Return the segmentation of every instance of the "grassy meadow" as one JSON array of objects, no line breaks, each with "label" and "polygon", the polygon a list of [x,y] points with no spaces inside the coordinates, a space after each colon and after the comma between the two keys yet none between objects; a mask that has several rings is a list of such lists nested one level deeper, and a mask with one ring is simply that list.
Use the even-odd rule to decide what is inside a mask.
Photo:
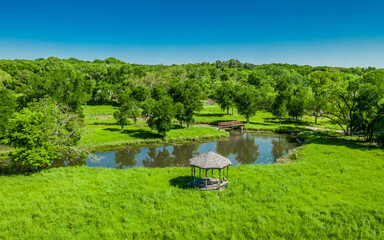
[{"label": "grassy meadow", "polygon": [[258,165],[234,167],[229,168],[229,187],[224,191],[204,192],[186,187],[186,183],[189,179],[190,168],[160,168],[156,169],[140,168],[125,170],[79,167],[59,168],[51,169],[27,175],[14,175],[0,176],[0,239],[149,239],[305,239],[384,239],[384,150],[352,141],[320,137],[314,138],[297,153],[295,162],[287,164]]}]

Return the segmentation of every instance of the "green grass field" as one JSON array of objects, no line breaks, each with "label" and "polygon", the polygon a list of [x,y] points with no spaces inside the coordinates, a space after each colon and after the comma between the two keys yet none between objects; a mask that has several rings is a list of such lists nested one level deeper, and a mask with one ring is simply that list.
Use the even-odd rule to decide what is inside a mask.
[{"label": "green grass field", "polygon": [[[115,125],[87,125],[91,132],[81,141],[88,149],[99,150],[115,149],[121,147],[139,145],[163,144],[164,140],[155,131],[152,133],[150,128],[145,125],[139,123],[138,126],[130,125],[126,126],[123,132],[120,131],[120,127]],[[165,142],[170,143],[180,143],[192,141],[199,141],[204,140],[224,138],[229,136],[228,132],[216,130],[215,128],[207,127],[192,126],[188,128],[176,128],[171,130],[165,139]]]},{"label": "green grass field", "polygon": [[298,152],[296,161],[289,164],[280,164],[231,167],[229,171],[229,186],[224,192],[204,192],[187,188],[185,184],[189,178],[190,168],[166,168],[158,169],[140,168],[125,170],[76,167],[50,169],[29,175],[14,175],[0,176],[0,239],[190,239],[384,239],[384,150],[345,140],[319,138],[315,138]]}]

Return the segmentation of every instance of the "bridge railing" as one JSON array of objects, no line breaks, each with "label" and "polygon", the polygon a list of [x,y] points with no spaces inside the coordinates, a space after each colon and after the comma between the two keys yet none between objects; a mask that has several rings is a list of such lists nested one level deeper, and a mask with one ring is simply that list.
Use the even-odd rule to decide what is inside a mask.
[{"label": "bridge railing", "polygon": [[220,122],[219,121],[218,126],[221,127],[236,125],[242,125],[243,123],[243,121],[231,121],[229,122]]}]

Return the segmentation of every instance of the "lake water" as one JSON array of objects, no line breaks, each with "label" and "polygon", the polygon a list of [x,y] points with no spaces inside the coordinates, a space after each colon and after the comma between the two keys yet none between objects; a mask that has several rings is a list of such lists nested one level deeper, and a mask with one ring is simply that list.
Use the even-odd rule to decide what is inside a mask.
[{"label": "lake water", "polygon": [[86,162],[88,167],[94,167],[117,168],[121,169],[139,167],[148,167],[152,168],[157,167],[189,166],[188,160],[193,157],[209,151],[215,152],[229,159],[233,164],[233,166],[252,164],[269,164],[275,162],[276,159],[287,154],[289,150],[301,146],[296,138],[286,135],[271,134],[249,133],[231,132],[231,135],[228,139],[214,142],[202,143],[193,143],[175,146],[149,147],[137,147],[102,153],[95,153],[96,157],[102,159],[98,161],[88,158]]}]

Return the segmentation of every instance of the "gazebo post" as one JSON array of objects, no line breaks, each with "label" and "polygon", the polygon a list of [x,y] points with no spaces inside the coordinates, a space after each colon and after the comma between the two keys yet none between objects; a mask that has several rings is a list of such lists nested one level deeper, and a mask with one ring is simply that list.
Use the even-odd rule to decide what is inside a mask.
[{"label": "gazebo post", "polygon": [[191,182],[192,188],[194,184],[193,181],[193,166],[191,166]]},{"label": "gazebo post", "polygon": [[201,178],[201,168],[199,168],[199,178]]},{"label": "gazebo post", "polygon": [[221,169],[219,169],[219,188],[221,188]]},{"label": "gazebo post", "polygon": [[213,177],[213,170],[212,168],[211,177],[212,179]]},{"label": "gazebo post", "polygon": [[206,189],[207,187],[207,171],[209,170],[206,170],[205,184]]},{"label": "gazebo post", "polygon": [[196,174],[195,171],[195,166],[193,166],[193,186],[195,183],[195,177],[196,179],[195,174]]}]

